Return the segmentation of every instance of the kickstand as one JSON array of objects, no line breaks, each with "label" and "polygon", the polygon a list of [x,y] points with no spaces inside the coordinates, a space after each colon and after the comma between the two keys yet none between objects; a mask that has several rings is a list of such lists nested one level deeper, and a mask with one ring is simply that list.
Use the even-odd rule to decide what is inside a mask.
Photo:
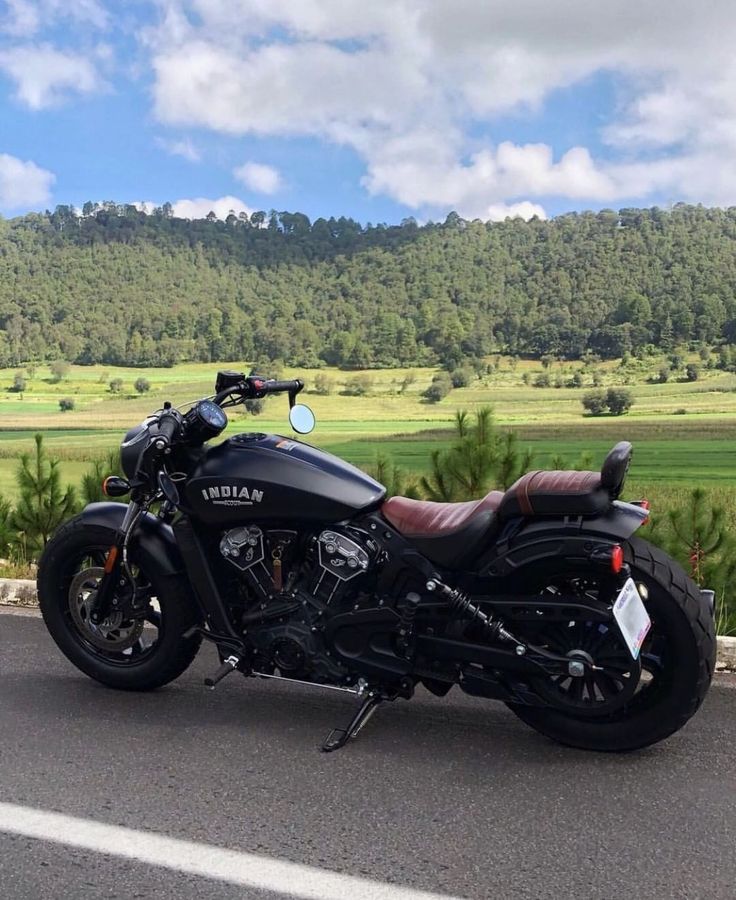
[{"label": "kickstand", "polygon": [[346,728],[336,728],[331,731],[321,748],[322,752],[332,752],[345,746],[349,740],[355,738],[371,717],[378,707],[387,698],[376,691],[371,691],[363,702]]}]

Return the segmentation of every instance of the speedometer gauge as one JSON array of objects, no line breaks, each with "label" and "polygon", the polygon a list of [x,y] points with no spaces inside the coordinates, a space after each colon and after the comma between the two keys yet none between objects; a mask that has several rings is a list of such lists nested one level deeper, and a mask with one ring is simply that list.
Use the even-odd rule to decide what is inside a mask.
[{"label": "speedometer gauge", "polygon": [[210,400],[202,400],[189,410],[185,417],[187,436],[188,440],[194,443],[198,441],[204,442],[220,434],[227,425],[228,421],[226,414],[217,404]]}]

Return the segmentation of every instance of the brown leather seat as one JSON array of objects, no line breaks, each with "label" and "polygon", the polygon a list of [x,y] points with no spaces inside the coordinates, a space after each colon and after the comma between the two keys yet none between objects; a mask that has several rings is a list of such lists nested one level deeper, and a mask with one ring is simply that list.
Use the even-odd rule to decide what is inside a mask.
[{"label": "brown leather seat", "polygon": [[538,516],[596,516],[604,513],[620,495],[633,451],[629,442],[620,442],[609,453],[600,472],[574,471],[533,471],[522,476],[506,492],[492,491],[480,500],[455,503],[443,503],[413,500],[405,497],[392,497],[382,505],[382,514],[402,534],[411,537],[417,549],[429,559],[451,568],[460,568],[474,557],[506,520]]},{"label": "brown leather seat", "polygon": [[596,515],[603,512],[609,507],[612,498],[610,489],[602,483],[601,473],[585,471],[531,471],[519,478],[505,493],[498,509],[500,519],[552,515]]},{"label": "brown leather seat", "polygon": [[477,516],[485,512],[495,512],[506,495],[500,491],[492,491],[480,500],[452,503],[413,500],[405,497],[392,497],[383,504],[382,512],[386,519],[400,532],[408,536],[437,536],[454,532],[461,529]]}]

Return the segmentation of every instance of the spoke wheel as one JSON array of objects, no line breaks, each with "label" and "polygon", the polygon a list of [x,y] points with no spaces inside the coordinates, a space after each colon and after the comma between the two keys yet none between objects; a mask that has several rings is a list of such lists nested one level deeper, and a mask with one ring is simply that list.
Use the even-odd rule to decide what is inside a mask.
[{"label": "spoke wheel", "polygon": [[534,680],[533,689],[551,705],[578,715],[607,715],[623,707],[633,696],[639,686],[642,667],[639,659],[634,660],[617,630],[602,623],[572,621],[545,633],[544,647],[551,652],[568,657],[573,662],[580,662],[585,666],[583,675],[560,674]]},{"label": "spoke wheel", "polygon": [[[84,557],[69,561],[70,581],[68,592],[68,615],[79,639],[108,661],[120,665],[126,665],[138,660],[154,649],[161,635],[163,622],[157,599],[151,596],[151,587],[144,575],[137,567],[132,567],[136,585],[136,597],[143,602],[137,615],[123,612],[130,598],[131,589],[128,584],[114,595],[121,605],[121,610],[113,610],[103,622],[95,624],[90,616],[104,572],[105,550],[101,549],[85,553]],[[89,566],[91,561],[103,563]]]},{"label": "spoke wheel", "polygon": [[[508,703],[513,712],[536,730],[564,744],[592,750],[621,751],[638,749],[662,740],[681,728],[698,708],[707,691],[715,666],[715,630],[711,611],[701,597],[699,589],[665,553],[634,536],[624,544],[625,558],[652,623],[639,655],[638,670],[632,668],[615,623],[565,622],[549,626],[541,622],[519,628],[520,637],[567,655],[588,654],[611,679],[575,680],[558,677],[535,678],[525,685],[536,693],[543,705]],[[577,591],[610,604],[615,600],[615,587],[609,585],[607,594],[604,574],[586,573],[581,576],[579,563],[561,561],[553,570],[530,572],[524,580],[517,578],[515,589],[545,594]]]},{"label": "spoke wheel", "polygon": [[69,591],[69,606],[72,618],[83,638],[97,648],[108,651],[121,652],[132,648],[138,641],[143,631],[144,622],[142,618],[126,617],[122,611],[115,610],[103,621],[96,625],[92,620],[91,615],[101,581],[104,576],[104,569],[100,567],[84,568],[73,578]]},{"label": "spoke wheel", "polygon": [[39,601],[45,624],[59,647],[77,668],[104,684],[123,690],[151,690],[166,684],[181,674],[193,660],[202,639],[196,634],[185,637],[202,619],[187,580],[180,573],[166,569],[167,560],[150,552],[148,546],[132,543],[129,561],[130,571],[135,582],[135,593],[127,573],[121,575],[112,598],[116,602],[105,622],[92,623],[91,614],[103,574],[107,553],[116,536],[116,528],[89,523],[79,516],[62,526],[48,544],[40,561],[38,579]]}]

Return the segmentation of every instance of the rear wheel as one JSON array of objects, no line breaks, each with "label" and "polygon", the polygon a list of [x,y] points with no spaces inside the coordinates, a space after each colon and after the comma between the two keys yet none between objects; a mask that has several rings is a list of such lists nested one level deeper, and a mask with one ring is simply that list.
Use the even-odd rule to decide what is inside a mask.
[{"label": "rear wheel", "polygon": [[[658,549],[635,537],[625,545],[626,558],[652,623],[638,660],[633,661],[616,629],[587,622],[574,622],[546,631],[544,645],[552,651],[575,658],[592,658],[607,671],[579,678],[557,676],[538,681],[532,688],[549,706],[540,707],[508,704],[515,714],[534,729],[563,744],[590,750],[619,751],[638,749],[664,739],[682,727],[697,710],[708,690],[715,664],[716,644],[713,618],[700,597],[699,589],[675,562]],[[523,589],[549,591],[580,589],[580,576],[565,572],[548,575]],[[596,591],[595,579],[586,580],[584,590]]]},{"label": "rear wheel", "polygon": [[48,544],[39,563],[38,582],[39,603],[46,627],[65,656],[81,671],[103,684],[123,690],[151,690],[172,681],[190,665],[197,653],[201,640],[198,636],[184,638],[184,634],[200,617],[187,582],[181,576],[164,574],[151,565],[147,568],[134,559],[129,560],[136,584],[134,612],[127,592],[131,590],[129,585],[120,589],[116,596],[128,612],[114,612],[102,623],[94,625],[89,614],[100,581],[107,552],[115,537],[114,530],[101,526],[88,526],[78,518],[66,523]]}]

